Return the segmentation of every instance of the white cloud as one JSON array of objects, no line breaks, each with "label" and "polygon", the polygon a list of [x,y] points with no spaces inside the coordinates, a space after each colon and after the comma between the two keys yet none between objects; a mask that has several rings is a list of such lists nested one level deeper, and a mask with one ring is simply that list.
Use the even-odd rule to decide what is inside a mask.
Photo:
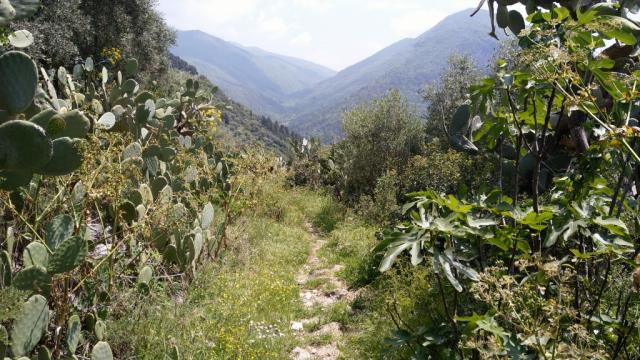
[{"label": "white cloud", "polygon": [[421,34],[437,23],[445,18],[448,14],[443,12],[434,10],[418,10],[416,11],[407,12],[391,20],[391,30],[397,35],[403,37],[415,37]]},{"label": "white cloud", "polygon": [[279,37],[286,34],[290,28],[281,17],[268,17],[263,14],[258,17],[258,25],[261,31],[265,32],[272,36]]},{"label": "white cloud", "polygon": [[420,4],[416,1],[410,0],[405,1],[389,0],[376,0],[368,2],[367,6],[369,9],[380,10],[402,9],[403,10],[421,8]]},{"label": "white cloud", "polygon": [[222,23],[235,21],[244,17],[251,13],[256,7],[258,0],[235,0],[231,1],[225,0],[182,0],[178,1],[174,0],[160,2],[160,11],[170,18],[176,17],[181,19],[185,23],[190,21],[196,23],[208,18],[209,22]]},{"label": "white cloud", "polygon": [[293,0],[293,5],[297,7],[312,10],[318,12],[323,13],[331,8],[336,4],[334,0]]},{"label": "white cloud", "polygon": [[306,46],[310,45],[312,41],[312,37],[310,33],[308,32],[303,32],[294,37],[290,42],[293,45],[297,45]]},{"label": "white cloud", "polygon": [[170,25],[181,30],[199,29],[226,40],[249,46],[257,46],[269,51],[307,59],[337,69],[344,68],[403,38],[416,36],[426,31],[449,14],[476,6],[478,0],[159,0],[159,9],[165,16]]}]

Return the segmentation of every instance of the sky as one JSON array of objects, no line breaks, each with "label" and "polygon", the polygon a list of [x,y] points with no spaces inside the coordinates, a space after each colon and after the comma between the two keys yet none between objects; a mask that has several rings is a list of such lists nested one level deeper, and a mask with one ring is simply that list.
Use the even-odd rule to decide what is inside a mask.
[{"label": "sky", "polygon": [[269,51],[308,60],[335,70],[341,70],[404,38],[418,36],[452,13],[475,7],[479,0],[159,0],[159,9],[164,15],[169,25],[179,30],[200,30],[229,41],[246,46],[256,46]]}]

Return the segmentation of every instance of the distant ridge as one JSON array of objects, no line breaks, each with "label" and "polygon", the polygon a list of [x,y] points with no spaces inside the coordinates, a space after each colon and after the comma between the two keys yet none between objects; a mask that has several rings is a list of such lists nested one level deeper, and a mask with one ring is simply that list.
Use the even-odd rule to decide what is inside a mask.
[{"label": "distant ridge", "polygon": [[225,93],[236,101],[245,105],[257,112],[268,115],[280,115],[285,111],[282,105],[291,94],[310,87],[335,75],[335,71],[307,61],[277,54],[253,47],[243,47],[200,31],[178,31],[176,46],[170,51],[196,67],[199,73],[205,76],[222,89]]},{"label": "distant ridge", "polygon": [[419,94],[424,86],[438,79],[441,73],[446,67],[449,56],[455,52],[468,54],[482,67],[487,65],[498,44],[494,39],[482,35],[490,33],[490,25],[486,20],[487,13],[480,13],[473,18],[469,17],[471,9],[450,15],[438,24],[415,39],[404,39],[382,50],[368,58],[340,72],[333,77],[297,93],[288,104],[287,124],[294,130],[300,133],[319,136],[326,141],[331,141],[342,136],[341,126],[343,113],[358,103],[382,96],[390,89],[396,88],[422,111],[426,108]]},{"label": "distant ridge", "polygon": [[438,79],[446,67],[449,56],[455,52],[469,55],[482,67],[487,65],[499,43],[487,35],[491,26],[486,20],[487,11],[483,11],[474,17],[470,17],[472,9],[450,15],[435,26],[416,38],[402,40],[380,51],[368,58],[337,73],[325,67],[303,60],[271,53],[255,47],[243,47],[199,31],[183,31],[178,33],[178,42],[172,52],[196,67],[200,73],[220,87],[229,97],[259,113],[269,116],[288,125],[293,131],[305,135],[317,136],[326,141],[332,141],[342,136],[341,126],[343,113],[358,103],[382,96],[391,89],[399,89],[405,97],[421,111],[426,109],[419,93],[424,86]]}]

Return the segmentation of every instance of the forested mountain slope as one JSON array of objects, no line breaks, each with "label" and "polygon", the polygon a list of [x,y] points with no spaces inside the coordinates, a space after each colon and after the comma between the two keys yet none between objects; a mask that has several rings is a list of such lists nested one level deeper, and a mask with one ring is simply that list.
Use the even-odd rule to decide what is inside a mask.
[{"label": "forested mountain slope", "polygon": [[420,109],[425,108],[420,93],[424,86],[438,78],[446,66],[449,56],[455,52],[464,53],[471,56],[481,67],[487,64],[498,43],[488,36],[477,36],[490,32],[490,25],[485,21],[487,14],[483,12],[472,18],[468,16],[472,10],[466,10],[450,16],[431,29],[415,39],[406,39],[396,43],[365,60],[342,71],[330,79],[324,81],[310,89],[299,92],[290,104],[288,124],[298,132],[319,136],[326,140],[330,140],[341,135],[341,125],[342,113],[358,103],[381,96],[392,88],[399,89],[403,95]]},{"label": "forested mountain slope", "polygon": [[284,110],[283,104],[291,94],[311,86],[334,75],[334,71],[306,61],[285,56],[275,54],[256,48],[247,48],[223,40],[200,31],[179,31],[176,44],[171,51],[196,67],[198,71],[220,87],[226,93],[235,100],[245,105],[249,105],[253,110],[263,114],[282,114]]}]

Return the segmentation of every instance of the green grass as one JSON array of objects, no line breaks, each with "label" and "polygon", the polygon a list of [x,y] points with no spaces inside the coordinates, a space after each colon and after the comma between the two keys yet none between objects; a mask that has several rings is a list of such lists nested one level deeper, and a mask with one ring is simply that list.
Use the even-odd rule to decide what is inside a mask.
[{"label": "green grass", "polygon": [[[306,318],[306,314],[299,297],[299,288],[294,278],[301,266],[306,262],[311,240],[306,228],[306,220],[318,211],[324,200],[321,196],[304,190],[283,189],[277,184],[271,184],[273,192],[266,189],[263,193],[265,197],[253,211],[248,212],[230,229],[232,248],[223,262],[202,268],[189,288],[183,305],[176,305],[169,298],[159,305],[148,307],[145,320],[134,322],[125,319],[112,325],[111,336],[116,347],[123,349],[132,349],[129,355],[144,359],[162,359],[175,344],[185,359],[285,359],[298,341],[290,328],[290,321]],[[273,202],[279,204],[274,214]]]},{"label": "green grass", "polygon": [[375,245],[376,241],[375,235],[376,229],[370,226],[365,225],[353,218],[347,218],[345,222],[339,225],[327,236],[328,240],[327,244],[321,249],[320,254],[331,265],[339,264],[345,267],[339,274],[351,287],[359,288],[371,283],[380,274],[378,270],[379,258],[370,252]]},{"label": "green grass", "polygon": [[[160,291],[154,291],[139,316],[109,323],[109,342],[122,358],[153,359],[166,359],[174,345],[178,348],[183,359],[287,359],[295,346],[320,345],[338,341],[343,359],[407,359],[408,353],[403,351],[382,355],[389,349],[384,339],[396,329],[387,311],[389,304],[395,303],[404,320],[412,324],[433,310],[429,308],[428,290],[431,286],[428,272],[408,268],[394,270],[382,276],[377,269],[379,258],[370,253],[376,242],[376,229],[361,222],[325,195],[306,190],[285,188],[280,181],[267,181],[256,185],[252,194],[253,205],[246,208],[230,230],[230,247],[223,260],[200,268],[196,278],[186,291],[183,304],[178,305]],[[352,289],[360,289],[360,294],[353,303],[342,300],[325,309],[318,306],[311,309],[305,309],[299,297],[300,286],[296,283],[295,277],[307,260],[312,240],[308,227],[309,222],[319,229],[326,242],[318,254],[325,268],[339,263],[344,269],[338,274]],[[330,335],[312,335],[323,326],[332,322],[338,322],[345,332],[338,340]],[[290,330],[290,322],[314,318],[318,320],[305,326],[305,333],[297,334]],[[331,284],[325,278],[317,278],[302,286],[307,289],[324,289]]]}]

